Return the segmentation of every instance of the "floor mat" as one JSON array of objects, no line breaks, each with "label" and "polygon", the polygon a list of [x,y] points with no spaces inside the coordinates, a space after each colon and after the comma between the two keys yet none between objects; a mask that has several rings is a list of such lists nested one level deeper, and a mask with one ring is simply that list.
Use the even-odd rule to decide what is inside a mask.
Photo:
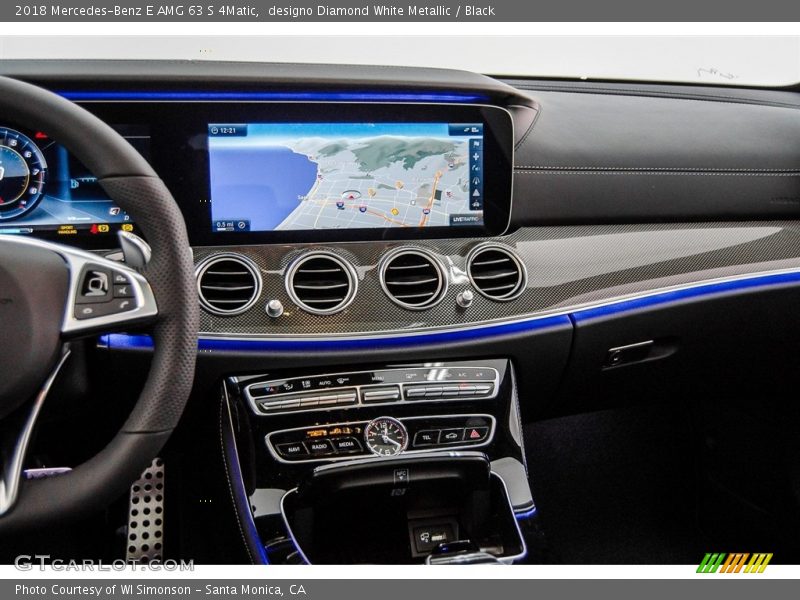
[{"label": "floor mat", "polygon": [[696,526],[696,499],[694,459],[688,421],[672,407],[647,406],[585,414],[525,425],[525,439],[528,467],[539,520],[550,550],[548,554],[554,562],[582,564],[690,564],[700,562],[703,549]]}]

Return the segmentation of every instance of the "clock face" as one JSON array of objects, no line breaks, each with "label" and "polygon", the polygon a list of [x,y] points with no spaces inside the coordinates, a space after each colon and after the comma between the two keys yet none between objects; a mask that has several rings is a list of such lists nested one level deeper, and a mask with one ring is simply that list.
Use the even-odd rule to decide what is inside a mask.
[{"label": "clock face", "polygon": [[378,456],[391,456],[396,455],[405,450],[408,445],[408,432],[405,426],[398,420],[391,417],[378,417],[366,425],[364,432],[365,442],[369,450],[374,454]]}]

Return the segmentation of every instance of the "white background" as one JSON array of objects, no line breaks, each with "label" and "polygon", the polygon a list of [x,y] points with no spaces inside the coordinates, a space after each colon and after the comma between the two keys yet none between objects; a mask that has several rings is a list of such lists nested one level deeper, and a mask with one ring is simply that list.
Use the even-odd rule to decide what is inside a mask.
[{"label": "white background", "polygon": [[[791,24],[753,26],[753,30],[775,30],[784,35],[741,35],[741,24],[719,27],[718,34],[664,35],[662,24],[597,24],[590,28],[585,24],[442,24],[297,23],[275,24],[136,24],[70,25],[44,24],[14,26],[17,35],[0,37],[0,58],[98,58],[220,60],[397,65],[464,69],[494,75],[529,75],[545,77],[652,80],[735,85],[784,85],[800,82],[800,36],[786,34],[800,30]],[[549,31],[577,32],[590,31],[590,35],[524,35],[549,25]],[[703,31],[698,23],[673,27],[680,32]],[[145,31],[150,35],[138,35],[135,44],[124,36]],[[72,35],[40,35],[63,31],[68,28]],[[245,35],[229,35],[239,29]],[[172,35],[151,35],[167,32]]]}]

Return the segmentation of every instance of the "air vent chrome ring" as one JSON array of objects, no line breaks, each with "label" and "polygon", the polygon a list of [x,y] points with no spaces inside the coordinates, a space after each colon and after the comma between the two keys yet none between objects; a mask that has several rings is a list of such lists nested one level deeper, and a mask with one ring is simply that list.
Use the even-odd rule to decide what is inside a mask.
[{"label": "air vent chrome ring", "polygon": [[[204,310],[212,314],[220,316],[234,316],[244,312],[253,306],[261,295],[262,281],[259,269],[253,261],[243,255],[235,253],[220,253],[211,255],[200,262],[195,269],[195,276],[199,301]],[[222,272],[231,278],[251,278],[252,284],[243,281],[227,283],[223,282],[223,287],[203,282],[206,276],[221,276]],[[239,291],[243,292],[252,287],[250,295],[246,298],[231,299],[221,298],[210,298],[208,294],[213,294],[214,291],[223,293]],[[223,269],[218,273],[214,273],[212,266],[222,267],[225,263],[235,263],[243,270],[239,271],[231,271]],[[233,308],[222,308],[228,303]]]},{"label": "air vent chrome ring", "polygon": [[[285,287],[291,301],[303,310],[315,315],[329,315],[342,311],[350,305],[356,296],[358,287],[358,278],[355,268],[346,260],[334,252],[323,250],[314,250],[303,254],[290,263],[285,272]],[[340,278],[331,281],[316,283],[312,279],[314,271],[327,277]],[[332,294],[341,294],[341,296],[319,297],[314,294]],[[300,288],[308,296],[304,298],[297,292]],[[304,277],[303,283],[297,282],[298,275]],[[324,268],[326,260],[332,267]],[[335,273],[337,266],[342,273]],[[345,281],[341,281],[343,274]]]},{"label": "air vent chrome ring", "polygon": [[[527,280],[527,271],[524,264],[515,251],[504,245],[489,242],[480,244],[473,248],[468,255],[466,261],[468,277],[473,287],[483,296],[494,301],[506,302],[519,297],[526,288]],[[514,270],[507,272],[487,273],[475,274],[476,261],[481,255],[485,255],[485,261],[484,268],[494,268],[493,263],[508,265]],[[510,277],[516,275],[516,281],[509,281]]]},{"label": "air vent chrome ring", "polygon": [[[391,250],[383,257],[379,269],[380,284],[387,297],[400,307],[410,310],[424,310],[432,308],[444,299],[448,288],[448,279],[445,267],[436,255],[425,249],[413,247],[402,247]],[[387,273],[390,269],[399,270],[413,270],[415,265],[391,265],[395,261],[414,257],[421,258],[424,262],[416,267],[422,270],[429,266],[434,272],[436,279],[417,282],[395,281],[387,278]],[[405,300],[399,290],[400,286],[411,286],[414,285],[429,285],[423,293],[409,294]],[[420,297],[419,302],[411,297],[416,295]]]}]

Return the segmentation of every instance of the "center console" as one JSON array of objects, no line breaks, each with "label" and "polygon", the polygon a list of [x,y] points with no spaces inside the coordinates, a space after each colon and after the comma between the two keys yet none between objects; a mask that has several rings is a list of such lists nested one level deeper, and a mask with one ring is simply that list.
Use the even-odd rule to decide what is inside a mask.
[{"label": "center console", "polygon": [[[256,555],[269,562],[352,563],[511,562],[525,555],[525,546],[515,515],[534,508],[524,464],[513,368],[505,358],[470,361],[379,365],[358,370],[331,369],[326,372],[281,372],[229,377],[223,385],[223,440],[234,501],[239,509],[245,539]],[[352,535],[377,530],[381,535]]]}]

